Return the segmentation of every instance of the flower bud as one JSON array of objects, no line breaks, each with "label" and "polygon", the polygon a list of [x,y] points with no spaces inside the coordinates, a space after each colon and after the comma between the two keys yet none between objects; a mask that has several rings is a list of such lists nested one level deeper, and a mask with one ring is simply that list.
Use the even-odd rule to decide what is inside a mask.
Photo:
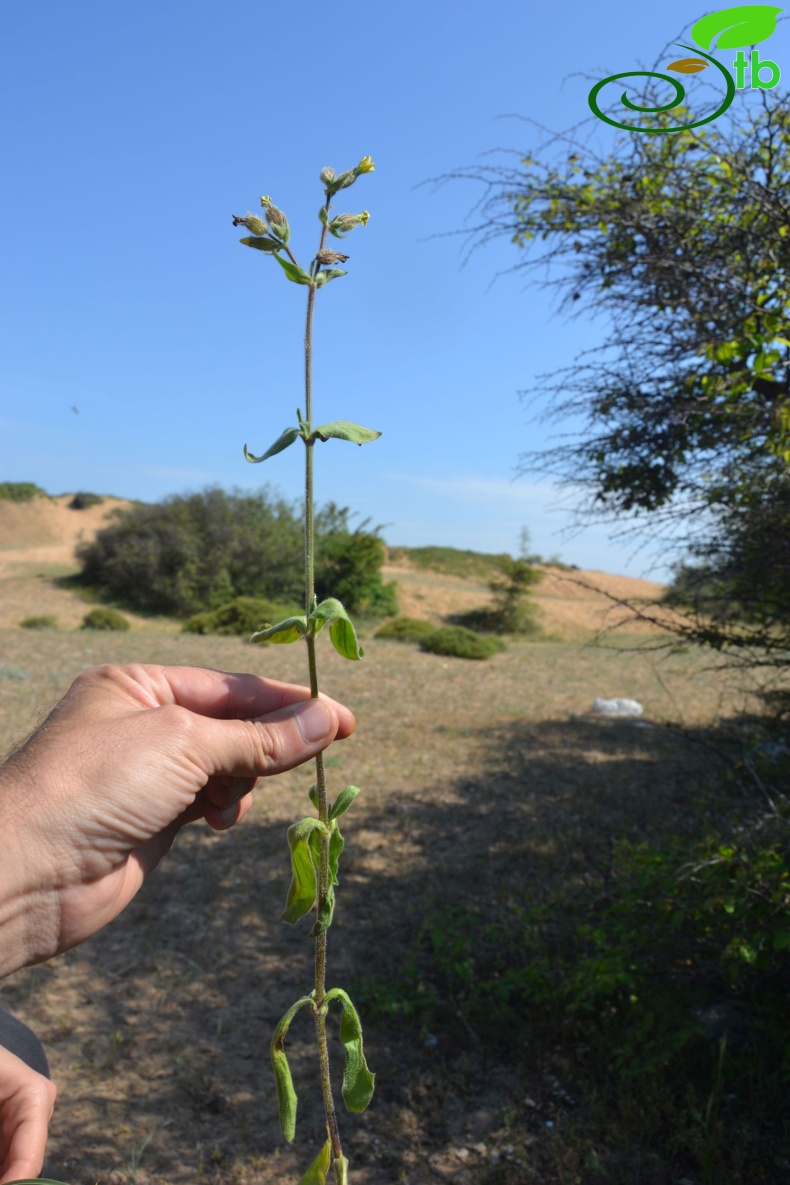
[{"label": "flower bud", "polygon": [[321,170],[320,177],[321,182],[325,185],[329,185],[335,180],[335,172],[333,168],[326,166]]},{"label": "flower bud", "polygon": [[370,216],[366,210],[359,214],[343,214],[335,216],[328,224],[327,228],[334,237],[343,237],[358,225],[366,225]]},{"label": "flower bud", "polygon": [[364,156],[354,170],[355,175],[357,176],[374,171],[375,166],[372,158],[369,156]]},{"label": "flower bud", "polygon": [[246,217],[233,216],[233,225],[237,226],[241,225],[249,229],[255,236],[262,236],[266,234],[268,229],[265,223],[259,218],[248,212]]},{"label": "flower bud", "polygon": [[340,262],[346,262],[349,258],[348,256],[327,248],[317,252],[316,261],[321,265],[329,265]]}]

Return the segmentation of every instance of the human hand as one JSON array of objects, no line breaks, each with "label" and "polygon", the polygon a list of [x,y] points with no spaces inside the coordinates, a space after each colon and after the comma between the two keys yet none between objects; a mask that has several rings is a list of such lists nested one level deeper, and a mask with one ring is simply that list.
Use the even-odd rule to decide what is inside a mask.
[{"label": "human hand", "polygon": [[349,736],[355,725],[352,713],[327,697],[311,701],[308,689],[257,677],[198,668],[137,665],[98,667],[80,676],[44,723],[0,770],[0,854],[5,872],[0,890],[0,923],[5,923],[0,944],[0,973],[42,960],[81,942],[121,912],[171,845],[182,825],[201,818],[218,831],[229,827],[246,813],[251,803],[250,792],[258,777],[279,773],[306,761],[335,739]]},{"label": "human hand", "polygon": [[13,1181],[36,1178],[40,1172],[43,1164],[49,1123],[55,1102],[56,1088],[50,1080],[34,1070],[4,1047],[0,1047],[0,1185]]}]

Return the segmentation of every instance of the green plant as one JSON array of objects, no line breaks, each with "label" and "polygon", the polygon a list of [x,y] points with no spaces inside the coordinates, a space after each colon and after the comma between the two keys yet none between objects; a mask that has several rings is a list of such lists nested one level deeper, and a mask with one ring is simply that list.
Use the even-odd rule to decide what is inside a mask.
[{"label": "green plant", "polygon": [[[760,104],[739,105],[714,123],[664,134],[617,133],[604,154],[575,133],[553,136],[514,164],[486,164],[461,172],[486,186],[477,233],[482,242],[503,235],[524,252],[518,267],[540,272],[540,280],[559,290],[564,308],[607,314],[597,343],[549,377],[556,415],[570,422],[554,449],[524,458],[523,471],[541,467],[579,492],[581,513],[641,518],[653,539],[685,543],[697,574],[678,589],[689,608],[661,617],[661,626],[694,641],[731,651],[745,666],[787,668],[790,658],[790,246],[786,198],[790,177],[790,103],[785,92],[764,90]],[[647,74],[646,90],[631,107],[667,128],[667,108],[656,104],[656,75]]]},{"label": "green plant", "polygon": [[35,484],[30,482],[0,482],[0,500],[16,502],[27,502],[38,496],[47,496],[45,491]]},{"label": "green plant", "polygon": [[81,628],[86,629],[112,631],[124,631],[130,629],[130,623],[124,615],[111,607],[99,606],[84,616]]},{"label": "green plant", "polygon": [[185,622],[182,627],[183,632],[203,635],[210,634],[232,636],[247,636],[279,618],[299,612],[299,607],[294,604],[284,604],[251,597],[237,597],[232,601],[214,610],[194,615]]},{"label": "green plant", "polygon": [[[77,551],[83,567],[77,581],[96,590],[102,597],[141,612],[187,617],[217,608],[239,597],[258,597],[281,601],[301,600],[303,588],[303,527],[301,510],[265,488],[253,493],[210,488],[194,494],[173,496],[157,504],[136,506],[119,513],[116,519]],[[315,514],[315,531],[322,545],[314,573],[320,597],[325,587],[343,585],[343,601],[351,611],[391,612],[392,586],[382,584],[380,571],[385,547],[375,533],[350,528],[351,511],[330,504]]]},{"label": "green plant", "polygon": [[104,504],[104,497],[94,493],[81,491],[75,494],[72,498],[69,504],[69,509],[81,510],[96,505]]},{"label": "green plant", "polygon": [[435,633],[437,628],[427,621],[404,616],[394,618],[383,625],[376,631],[375,637],[407,642],[420,642],[425,638]]},{"label": "green plant", "polygon": [[58,620],[56,616],[49,614],[44,615],[35,615],[27,617],[19,623],[21,628],[30,629],[54,629],[58,628]]},{"label": "green plant", "polygon": [[483,636],[463,626],[450,626],[437,629],[420,640],[420,649],[433,654],[476,660],[484,660],[496,653],[504,651],[506,647],[502,640],[493,636]]},{"label": "green plant", "polygon": [[378,533],[366,531],[367,521],[362,523],[354,532],[350,528],[350,511],[346,508],[338,508],[331,502],[316,515],[315,528],[320,540],[316,562],[315,579],[316,595],[321,599],[331,594],[340,599],[348,611],[374,617],[388,616],[397,612],[397,590],[394,582],[384,584],[381,575],[381,568],[386,557],[386,548]]},{"label": "green plant", "polygon": [[471,550],[437,546],[426,546],[417,548],[398,547],[389,549],[389,559],[394,562],[404,559],[417,568],[465,578],[489,578],[497,562],[504,558],[504,554],[479,553]]},{"label": "green plant", "polygon": [[[276,1027],[271,1046],[282,1131],[289,1143],[294,1138],[297,1102],[284,1044],[291,1023],[301,1008],[309,1008],[315,1023],[327,1140],[300,1185],[323,1185],[331,1166],[337,1185],[346,1185],[348,1163],[342,1151],[330,1078],[326,1018],[331,1002],[341,1005],[340,1037],[346,1056],[341,1094],[348,1110],[358,1113],[366,1108],[373,1094],[374,1079],[364,1059],[361,1020],[347,993],[341,988],[326,989],[327,934],[333,918],[339,859],[344,845],[337,821],[359,794],[358,787],[346,786],[332,803],[328,798],[323,755],[315,757],[315,782],[308,794],[318,814],[304,817],[288,830],[292,879],[282,919],[293,925],[315,908],[316,918],[310,934],[315,941],[314,988],[291,1006]],[[249,214],[232,220],[252,232],[240,242],[276,261],[288,281],[307,289],[304,347],[305,407],[296,411],[297,425],[288,427],[264,453],[257,457],[244,448],[246,460],[259,464],[301,440],[305,451],[304,550],[304,613],[292,615],[253,634],[252,640],[286,644],[303,639],[306,643],[311,697],[319,696],[315,640],[325,625],[335,650],[346,659],[359,660],[362,656],[353,623],[340,599],[323,588],[319,602],[316,585],[316,517],[314,507],[314,452],[317,443],[335,439],[360,445],[375,440],[380,433],[343,419],[315,425],[313,419],[312,360],[314,307],[317,291],[347,273],[336,266],[348,257],[327,246],[327,234],[339,239],[368,221],[369,213],[330,215],[332,198],[374,168],[371,157],[364,157],[355,168],[337,175],[329,167],[320,171],[325,197],[319,213],[321,227],[319,247],[307,270],[301,267],[291,249],[289,221],[267,196],[261,198],[263,218]],[[336,574],[342,582],[346,573],[335,555]]]}]

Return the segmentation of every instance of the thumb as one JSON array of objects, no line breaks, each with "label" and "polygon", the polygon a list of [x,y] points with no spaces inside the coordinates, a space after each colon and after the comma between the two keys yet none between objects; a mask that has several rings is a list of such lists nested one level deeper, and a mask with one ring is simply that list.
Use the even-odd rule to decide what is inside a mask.
[{"label": "thumb", "polygon": [[310,699],[293,704],[261,717],[250,720],[223,720],[201,716],[192,716],[191,758],[198,761],[207,776],[218,775],[241,777],[267,776],[281,773],[303,763],[328,746],[337,734],[339,725],[337,714],[326,702]]}]

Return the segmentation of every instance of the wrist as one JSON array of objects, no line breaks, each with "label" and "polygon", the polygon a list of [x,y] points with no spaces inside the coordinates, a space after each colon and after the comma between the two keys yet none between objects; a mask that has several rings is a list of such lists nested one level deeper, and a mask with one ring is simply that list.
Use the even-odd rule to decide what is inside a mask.
[{"label": "wrist", "polygon": [[0,767],[0,977],[5,976],[27,965],[42,961],[57,951],[57,926],[53,908],[55,893],[47,892],[41,856],[25,823],[29,810],[26,801],[27,795],[11,762]]}]

